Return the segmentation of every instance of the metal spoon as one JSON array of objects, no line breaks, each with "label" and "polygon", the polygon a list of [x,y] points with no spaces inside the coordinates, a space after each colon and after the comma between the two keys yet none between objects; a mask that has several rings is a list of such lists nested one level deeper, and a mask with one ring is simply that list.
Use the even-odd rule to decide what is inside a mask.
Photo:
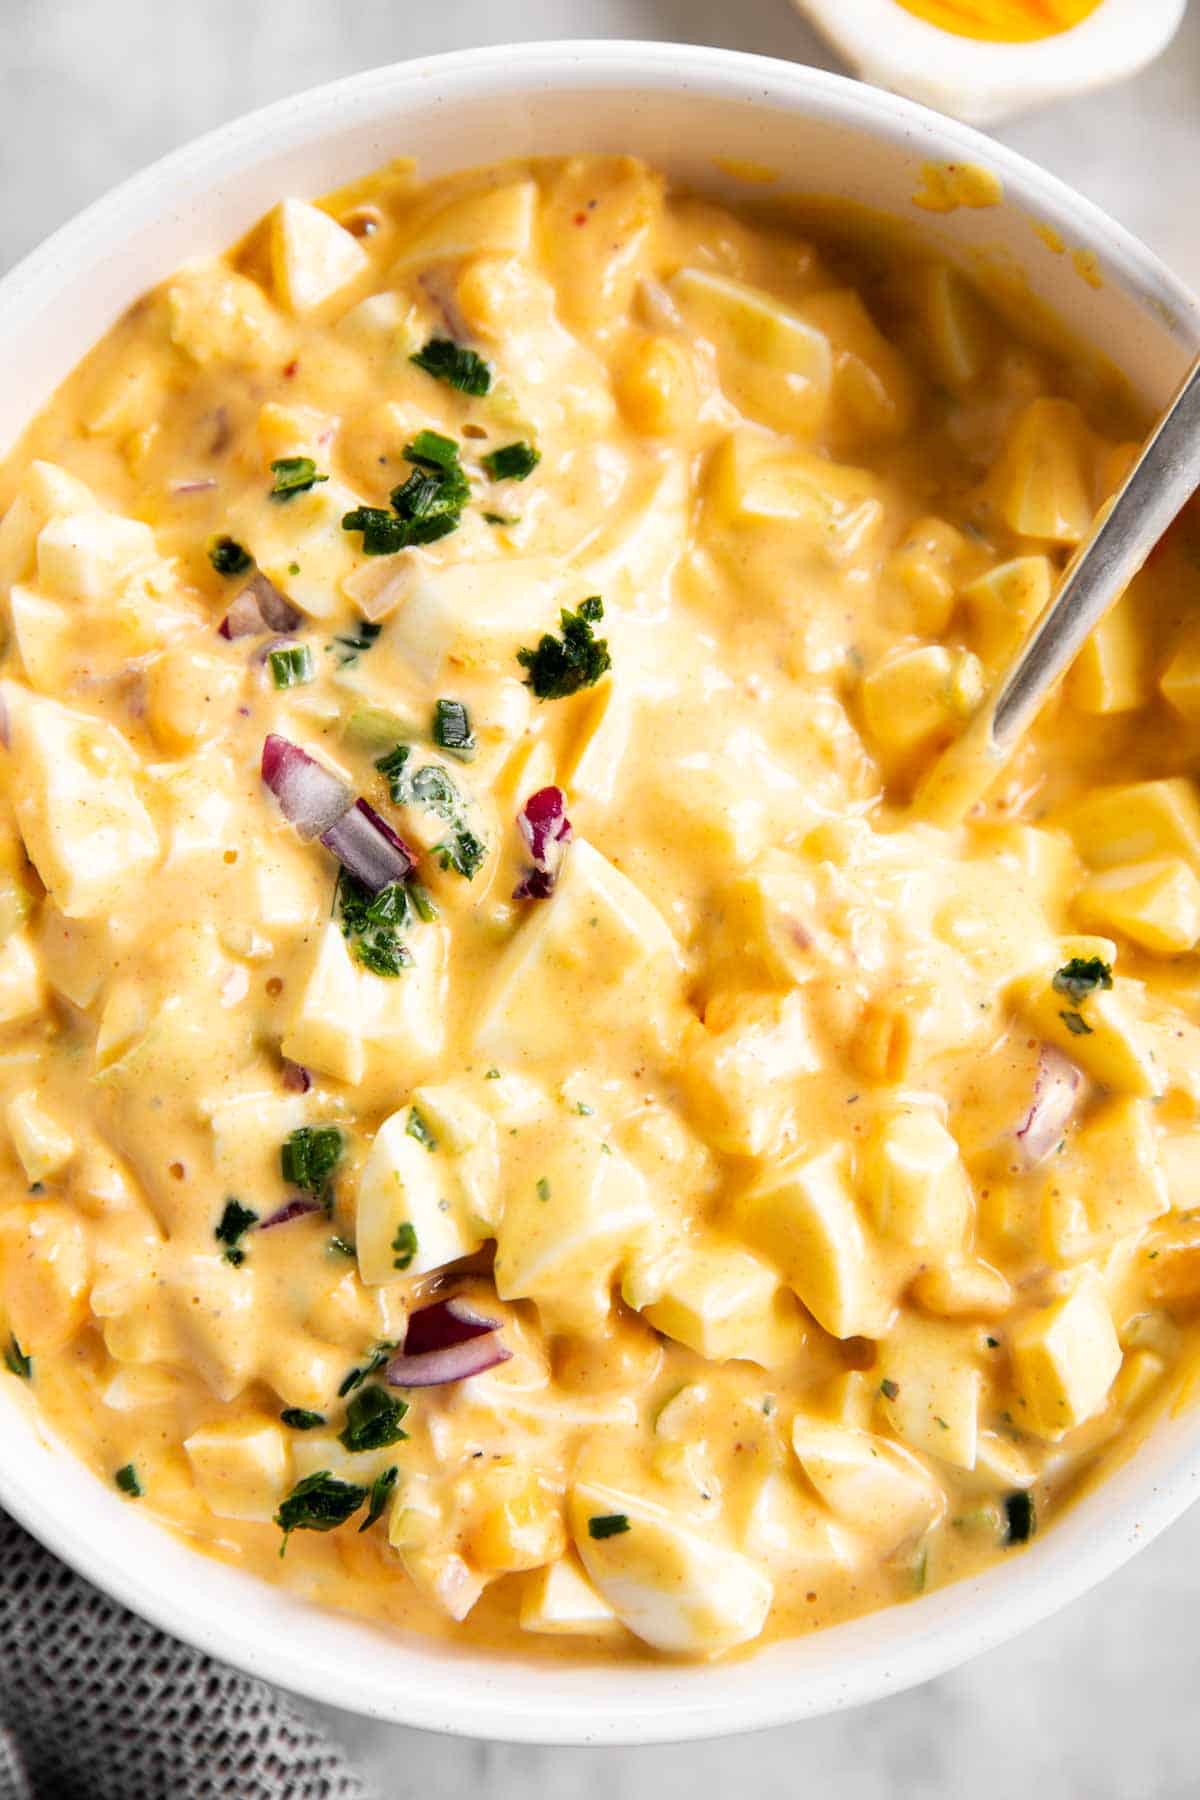
[{"label": "metal spoon", "polygon": [[921,783],[913,802],[917,815],[941,825],[957,824],[1003,769],[1051,689],[1067,669],[1094,627],[1114,604],[1200,483],[1200,356],[1195,360],[1116,496],[1101,513],[1067,569],[1056,594],[999,681],[956,742],[944,752]]}]

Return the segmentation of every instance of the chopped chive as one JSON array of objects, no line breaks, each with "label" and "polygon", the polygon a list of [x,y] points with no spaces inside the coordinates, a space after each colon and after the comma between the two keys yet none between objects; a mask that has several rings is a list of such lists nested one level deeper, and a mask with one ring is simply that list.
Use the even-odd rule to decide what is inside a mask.
[{"label": "chopped chive", "polygon": [[330,1252],[352,1260],[356,1258],[357,1253],[355,1246],[339,1235],[333,1235],[328,1241],[328,1248]]}]

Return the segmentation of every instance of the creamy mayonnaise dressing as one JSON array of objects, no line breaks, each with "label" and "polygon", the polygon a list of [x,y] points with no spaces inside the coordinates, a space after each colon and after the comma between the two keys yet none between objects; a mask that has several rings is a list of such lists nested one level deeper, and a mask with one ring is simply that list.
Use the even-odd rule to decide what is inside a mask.
[{"label": "creamy mayonnaise dressing", "polygon": [[102,1476],[199,1546],[328,1604],[415,1627],[584,1655],[716,1652],[856,1614],[1011,1555],[1178,1388],[1196,1327],[1200,880],[1200,653],[1195,522],[1185,519],[1099,630],[1012,767],[960,828],[921,823],[908,802],[1030,623],[1133,452],[1120,396],[1096,369],[1019,341],[956,272],[913,254],[817,249],[784,224],[672,191],[651,169],[620,157],[503,166],[421,187],[398,165],[317,207],[289,198],[231,255],[190,265],[130,310],[34,424],[0,476],[4,734],[0,901],[0,1305],[10,1376]]}]

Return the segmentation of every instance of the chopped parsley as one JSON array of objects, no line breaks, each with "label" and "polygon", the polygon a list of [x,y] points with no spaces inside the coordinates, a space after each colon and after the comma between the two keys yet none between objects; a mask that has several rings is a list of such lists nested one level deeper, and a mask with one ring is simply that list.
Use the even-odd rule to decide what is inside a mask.
[{"label": "chopped parsley", "polygon": [[292,1131],[280,1148],[280,1171],[285,1181],[318,1198],[323,1198],[334,1170],[344,1154],[344,1143],[341,1130],[336,1126],[303,1126]]},{"label": "chopped parsley", "polygon": [[15,1336],[10,1336],[8,1344],[5,1349],[3,1358],[5,1366],[13,1375],[21,1379],[30,1380],[32,1376],[32,1360],[22,1349]]},{"label": "chopped parsley", "polygon": [[401,1429],[400,1422],[408,1411],[407,1403],[380,1386],[365,1387],[351,1399],[347,1408],[347,1424],[339,1436],[340,1443],[351,1453],[380,1449],[406,1439],[408,1434]]},{"label": "chopped parsley", "polygon": [[1079,1012],[1062,1010],[1058,1015],[1073,1036],[1092,1035],[1093,1029]]},{"label": "chopped parsley", "polygon": [[489,365],[474,351],[457,344],[452,339],[434,338],[429,341],[422,350],[411,355],[409,360],[435,379],[471,396],[482,396],[489,392],[491,385],[491,371]]},{"label": "chopped parsley", "polygon": [[268,653],[268,660],[275,688],[280,690],[310,683],[315,676],[311,652],[306,644],[282,645]]},{"label": "chopped parsley", "polygon": [[412,473],[390,493],[391,512],[381,507],[361,506],[342,516],[343,530],[361,532],[364,555],[391,555],[411,547],[436,541],[459,528],[462,512],[470,498],[470,486],[455,441],[436,432],[423,430],[405,447],[403,455],[413,466]]},{"label": "chopped parsley", "polygon": [[443,870],[452,868],[466,879],[473,879],[486,857],[486,845],[466,824],[466,805],[454,782],[445,770],[431,763],[411,770],[412,750],[410,746],[398,744],[374,765],[385,777],[393,805],[418,805],[446,821],[452,828],[450,835],[433,846],[432,851]]},{"label": "chopped parsley", "polygon": [[223,576],[240,574],[251,566],[252,558],[243,546],[227,534],[213,538],[208,547],[208,556],[213,569]]},{"label": "chopped parsley", "polygon": [[430,1152],[436,1151],[438,1145],[438,1141],[424,1116],[416,1106],[410,1106],[408,1121],[406,1125],[406,1134],[421,1143]]},{"label": "chopped parsley", "polygon": [[225,1246],[224,1260],[237,1268],[244,1262],[246,1253],[239,1242],[242,1236],[259,1221],[259,1214],[244,1205],[235,1197],[229,1196],[226,1200],[222,1214],[214,1232],[217,1241]]},{"label": "chopped parsley", "polygon": [[1065,996],[1076,1006],[1087,997],[1098,990],[1110,990],[1113,985],[1112,969],[1101,957],[1094,956],[1089,958],[1070,958],[1053,976],[1052,984],[1054,991]]},{"label": "chopped parsley", "polygon": [[396,1270],[403,1272],[410,1267],[417,1253],[418,1241],[416,1230],[412,1223],[406,1221],[399,1225],[390,1246],[395,1253],[393,1265]]},{"label": "chopped parsley", "polygon": [[344,935],[350,943],[356,960],[377,975],[394,978],[414,960],[398,934],[398,929],[409,923],[411,914],[410,895],[403,883],[391,883],[374,896],[346,870],[339,874],[334,900]]},{"label": "chopped parsley", "polygon": [[885,1399],[893,1401],[898,1398],[900,1390],[898,1383],[891,1379],[885,1377],[880,1384],[880,1392]]},{"label": "chopped parsley", "polygon": [[344,1524],[367,1499],[368,1491],[366,1487],[340,1480],[324,1469],[301,1480],[281,1504],[273,1520],[283,1533],[280,1555],[284,1554],[290,1532],[300,1529],[330,1531]]},{"label": "chopped parsley", "polygon": [[279,502],[289,501],[296,494],[310,490],[316,484],[328,481],[329,475],[318,473],[314,460],[304,455],[274,460],[269,467],[275,479],[269,497]]},{"label": "chopped parsley", "polygon": [[359,1528],[360,1534],[368,1529],[380,1518],[397,1482],[399,1472],[396,1465],[391,1465],[377,1475],[370,1488],[367,1516]]},{"label": "chopped parsley", "polygon": [[132,1462],[125,1465],[116,1472],[114,1478],[115,1484],[120,1491],[130,1497],[142,1497],[143,1491],[135,1466]]},{"label": "chopped parsley", "polygon": [[483,467],[492,480],[524,480],[530,475],[540,460],[540,452],[527,442],[518,441],[502,447],[486,455],[481,459]]},{"label": "chopped parsley", "polygon": [[592,1515],[588,1521],[588,1534],[594,1540],[601,1540],[628,1532],[630,1528],[630,1521],[625,1514]]},{"label": "chopped parsley", "polygon": [[336,652],[340,666],[345,667],[354,664],[359,656],[370,649],[382,631],[382,623],[361,620],[353,633],[336,634],[328,648]]},{"label": "chopped parsley", "polygon": [[471,729],[469,715],[463,703],[452,699],[438,698],[435,703],[432,731],[433,742],[440,748],[464,761],[473,758],[477,748],[477,743]]},{"label": "chopped parsley", "polygon": [[1015,1491],[1003,1497],[1003,1508],[1005,1519],[1005,1542],[1011,1544],[1027,1542],[1036,1532],[1036,1509],[1033,1495],[1026,1491]]},{"label": "chopped parsley", "polygon": [[323,1427],[327,1422],[325,1416],[318,1412],[300,1408],[291,1407],[283,1410],[280,1415],[281,1421],[290,1428],[299,1431],[306,1431]]},{"label": "chopped parsley", "polygon": [[357,1253],[355,1246],[339,1235],[333,1235],[328,1241],[328,1247],[329,1251],[352,1260],[356,1258]]},{"label": "chopped parsley", "polygon": [[595,638],[592,625],[603,618],[603,603],[599,595],[584,599],[576,613],[563,608],[560,614],[561,638],[545,633],[534,650],[519,648],[516,659],[529,671],[525,683],[540,700],[564,698],[595,684],[612,665],[607,640]]},{"label": "chopped parsley", "polygon": [[365,1364],[351,1369],[343,1380],[338,1390],[338,1397],[343,1398],[358,1388],[382,1367],[396,1347],[395,1341],[385,1340],[379,1343]]}]

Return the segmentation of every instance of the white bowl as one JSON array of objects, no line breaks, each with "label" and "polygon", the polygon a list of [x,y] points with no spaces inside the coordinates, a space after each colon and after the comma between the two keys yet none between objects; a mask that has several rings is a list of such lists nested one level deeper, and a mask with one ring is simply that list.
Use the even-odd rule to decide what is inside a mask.
[{"label": "white bowl", "polygon": [[[1162,403],[1200,341],[1200,306],[1138,242],[1077,194],[1008,150],[895,97],[802,67],[719,51],[642,43],[575,43],[485,49],[405,64],[339,82],[249,116],[172,155],[85,212],[0,283],[0,442],[9,441],[125,305],[191,255],[229,244],[282,193],[318,194],[400,153],[414,153],[428,175],[509,155],[610,150],[635,151],[694,183],[734,196],[747,191],[712,159],[771,165],[779,188],[834,195],[911,218],[930,240],[967,261],[989,256],[1026,271],[1032,295],[1054,307],[1083,339],[1110,350],[1150,401]],[[777,1725],[897,1691],[935,1675],[1036,1622],[1095,1584],[1184,1511],[1200,1484],[1200,1414],[1165,1419],[1137,1454],[1023,1554],[980,1577],[859,1620],[718,1665],[556,1665],[411,1639],[308,1606],[267,1583],[200,1555],[74,1461],[40,1426],[22,1384],[0,1378],[0,1503],[84,1576],[169,1632],[272,1682],[341,1707],[409,1725],[493,1739],[559,1744],[671,1741]],[[910,205],[927,161],[986,162],[1003,180],[1003,205],[933,216]],[[1096,258],[1102,281],[1095,287],[1034,233],[1038,222]]]},{"label": "white bowl", "polygon": [[1097,9],[1073,28],[1030,42],[1003,43],[982,41],[950,32],[905,10],[896,0],[792,0],[859,76],[976,125],[990,124],[1013,113],[1130,78],[1165,49],[1183,18],[1187,0],[1102,0]]}]

